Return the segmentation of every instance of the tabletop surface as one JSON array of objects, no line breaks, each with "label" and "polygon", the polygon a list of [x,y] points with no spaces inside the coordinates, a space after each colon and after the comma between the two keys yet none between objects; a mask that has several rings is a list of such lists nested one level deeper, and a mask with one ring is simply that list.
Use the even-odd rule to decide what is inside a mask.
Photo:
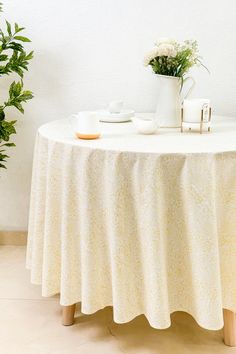
[{"label": "tabletop surface", "polygon": [[[56,141],[61,143],[74,145],[80,147],[87,147],[93,149],[98,149],[112,151],[119,151],[153,153],[212,153],[232,151],[236,151],[236,118],[219,116],[213,116],[212,121],[212,131],[209,133],[189,132],[180,133],[180,129],[172,128],[160,128],[155,135],[144,135],[138,134],[133,122],[121,123],[101,123],[101,138],[94,140],[81,140],[75,138],[69,119],[63,119],[47,123],[39,128],[39,135],[51,140]],[[138,113],[136,117],[149,117],[151,114]]]}]

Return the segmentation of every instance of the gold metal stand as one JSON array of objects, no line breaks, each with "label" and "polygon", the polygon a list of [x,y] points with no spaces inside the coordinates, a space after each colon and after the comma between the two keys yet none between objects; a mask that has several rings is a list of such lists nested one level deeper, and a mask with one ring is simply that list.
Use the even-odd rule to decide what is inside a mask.
[{"label": "gold metal stand", "polygon": [[[209,117],[208,122],[204,122],[204,112],[202,108],[201,112],[200,125],[200,134],[204,133],[203,132],[204,123],[209,123],[211,122],[212,110],[210,106],[209,111]],[[181,134],[184,130],[184,125],[183,127],[184,119],[184,109],[182,106],[181,111]],[[208,127],[208,132],[212,131],[211,130],[211,128],[209,125]],[[190,132],[191,131],[191,127],[189,127]]]}]

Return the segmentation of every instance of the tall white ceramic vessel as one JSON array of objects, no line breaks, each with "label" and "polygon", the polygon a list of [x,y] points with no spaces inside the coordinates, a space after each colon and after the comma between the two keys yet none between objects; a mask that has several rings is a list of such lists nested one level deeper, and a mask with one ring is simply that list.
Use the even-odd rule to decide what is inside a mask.
[{"label": "tall white ceramic vessel", "polygon": [[181,107],[183,99],[187,98],[195,85],[195,81],[191,77],[184,79],[183,86],[188,80],[193,82],[184,97],[182,96],[183,88],[181,90],[181,79],[177,77],[168,76],[162,75],[156,75],[158,82],[158,95],[156,113],[156,119],[158,120],[160,127],[180,127],[181,123]]}]

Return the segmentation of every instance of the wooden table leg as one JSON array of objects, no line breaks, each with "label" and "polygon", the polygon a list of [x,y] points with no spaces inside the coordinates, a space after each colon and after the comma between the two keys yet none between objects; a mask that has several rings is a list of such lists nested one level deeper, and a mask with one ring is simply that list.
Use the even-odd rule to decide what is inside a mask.
[{"label": "wooden table leg", "polygon": [[224,336],[224,343],[229,346],[234,347],[232,346],[236,346],[236,318],[235,313],[229,310],[225,309],[223,309],[224,323],[224,330],[223,328]]},{"label": "wooden table leg", "polygon": [[72,304],[74,305],[64,306],[62,306],[62,324],[65,326],[69,326],[74,324],[74,316],[75,312],[76,304]]}]

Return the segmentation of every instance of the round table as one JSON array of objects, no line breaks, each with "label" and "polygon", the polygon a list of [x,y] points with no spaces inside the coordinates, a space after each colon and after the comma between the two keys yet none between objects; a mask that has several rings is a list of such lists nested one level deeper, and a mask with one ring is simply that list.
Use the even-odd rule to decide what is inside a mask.
[{"label": "round table", "polygon": [[236,118],[213,117],[212,132],[203,134],[191,132],[180,133],[180,129],[161,129],[154,135],[138,135],[132,123],[101,123],[102,135],[100,139],[87,141],[75,139],[68,119],[48,123],[38,129],[34,156],[27,256],[27,267],[31,269],[31,282],[41,284],[43,297],[60,293],[60,302],[67,310],[65,316],[70,317],[74,310],[73,304],[81,301],[82,313],[89,314],[108,306],[113,306],[114,320],[118,323],[126,322],[141,314],[145,315],[152,327],[162,329],[170,326],[170,314],[175,311],[185,311],[192,315],[201,327],[215,330],[223,327],[223,307],[225,310],[226,343],[234,345],[234,333],[230,335],[235,322],[236,302],[236,278],[234,272],[236,268]]}]

